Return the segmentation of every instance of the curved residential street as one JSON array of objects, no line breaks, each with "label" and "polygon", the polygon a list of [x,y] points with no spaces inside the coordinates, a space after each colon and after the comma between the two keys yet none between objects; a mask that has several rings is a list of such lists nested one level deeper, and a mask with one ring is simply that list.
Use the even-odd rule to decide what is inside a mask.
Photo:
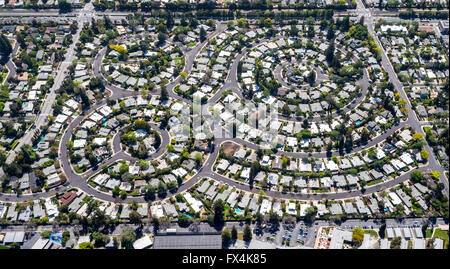
[{"label": "curved residential street", "polygon": [[14,56],[16,55],[19,48],[19,44],[16,39],[14,39],[15,41],[13,49],[6,64],[6,66],[8,69],[8,73],[5,79],[2,83],[3,84],[9,80],[11,78],[15,77],[16,75],[16,66],[13,61]]},{"label": "curved residential street", "polygon": [[[93,62],[93,72],[95,76],[103,80],[107,90],[111,92],[110,96],[92,106],[70,122],[67,126],[60,140],[59,159],[62,168],[67,178],[66,184],[48,192],[19,196],[0,193],[0,200],[21,202],[43,198],[72,187],[78,188],[89,195],[101,200],[118,202],[121,198],[114,198],[111,194],[98,191],[87,184],[87,179],[100,170],[103,165],[108,166],[119,160],[139,161],[135,158],[123,151],[120,141],[120,130],[113,136],[112,143],[113,155],[98,165],[96,170],[90,169],[82,175],[75,173],[71,165],[68,154],[67,143],[80,123],[92,113],[106,104],[108,100],[114,100],[130,96],[138,96],[140,92],[123,89],[108,82],[101,70],[102,62],[107,49],[103,48],[98,53]],[[323,158],[354,153],[378,144],[401,128],[409,125],[417,132],[421,133],[425,136],[421,123],[416,116],[409,100],[383,48],[382,55],[382,66],[389,76],[390,80],[403,99],[407,100],[408,119],[382,132],[382,134],[372,139],[365,144],[352,148],[348,151],[316,152],[294,152],[276,151],[275,155],[300,158]],[[23,144],[30,143],[35,131],[45,124],[52,110],[52,106],[56,97],[56,91],[62,84],[66,76],[66,72],[75,56],[75,45],[78,41],[83,23],[91,19],[89,11],[93,4],[89,3],[81,10],[77,16],[79,24],[77,33],[73,36],[73,42],[67,50],[65,61],[61,63],[57,70],[54,84],[44,102],[41,114],[37,117],[35,122],[36,128],[21,138],[15,150],[8,155],[7,162],[12,162]],[[176,194],[185,191],[204,178],[208,177],[228,185],[247,191],[258,193],[260,189],[252,188],[248,185],[220,175],[213,171],[213,166],[219,153],[221,144],[226,141],[231,141],[251,149],[257,149],[261,146],[239,138],[220,138],[216,137],[213,143],[215,147],[197,173],[191,178],[187,180],[177,189]],[[264,190],[267,195],[277,198],[306,200],[341,199],[370,194],[399,184],[409,179],[412,170],[393,179],[363,189],[336,193],[293,193]],[[250,48],[244,48],[241,52],[237,53],[230,66],[227,78],[220,89],[208,100],[207,104],[215,104],[221,97],[223,92],[230,89],[238,96],[244,100],[237,76],[237,69],[239,62]],[[225,24],[218,23],[215,31],[209,34],[205,41],[192,48],[183,48],[185,59],[184,72],[190,75],[195,58],[211,38],[223,32],[226,28]],[[444,185],[448,196],[448,181],[445,176],[445,170],[438,162],[428,143],[424,148],[430,153],[428,164],[417,169],[424,171],[439,171],[441,175],[439,179]],[[348,112],[360,104],[367,95],[369,84],[367,70],[356,84],[361,86],[361,94],[340,110]],[[161,129],[158,125],[151,123],[151,127],[157,131],[161,137],[161,144],[155,153],[149,156],[149,161],[158,158],[166,152],[166,147],[170,142],[170,135],[167,130]],[[374,32],[373,19],[370,10],[365,8],[361,0],[357,0],[358,8],[364,11],[365,21],[371,34],[379,47],[383,47]],[[181,83],[182,77],[178,77],[166,85],[170,97],[192,105],[192,100],[181,97],[173,91],[174,87]],[[291,87],[281,78],[282,63],[275,70],[275,76],[286,87]],[[9,77],[15,74],[15,66],[10,59],[7,65],[10,72]],[[146,202],[143,197],[127,197],[125,201]],[[205,108],[202,115],[208,120],[211,115]],[[155,95],[160,94],[161,88],[157,88],[149,93]],[[296,117],[288,118],[280,116],[281,119],[296,120]],[[322,117],[316,116],[312,121],[319,121]],[[331,117],[337,116],[338,112],[332,112]],[[17,53],[18,46],[17,41],[14,49]],[[261,43],[269,40],[262,38]],[[167,197],[158,197],[158,201]],[[168,192],[168,197],[174,195]]]}]

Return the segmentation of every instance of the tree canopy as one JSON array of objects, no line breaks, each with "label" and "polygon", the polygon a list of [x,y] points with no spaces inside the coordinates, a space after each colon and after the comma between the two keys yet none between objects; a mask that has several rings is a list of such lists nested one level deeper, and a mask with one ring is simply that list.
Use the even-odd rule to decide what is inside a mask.
[{"label": "tree canopy", "polygon": [[134,230],[130,227],[126,227],[122,232],[120,237],[121,239],[121,243],[123,248],[130,249],[134,248],[132,246],[132,245],[136,239],[136,234]]},{"label": "tree canopy", "polygon": [[358,228],[353,229],[352,239],[355,244],[360,246],[363,240],[364,234],[364,230],[362,228],[358,227]]},{"label": "tree canopy", "polygon": [[12,47],[10,42],[7,37],[3,34],[1,34],[0,37],[0,55],[4,55],[8,56],[12,51]]},{"label": "tree canopy", "polygon": [[226,227],[222,232],[222,244],[224,248],[226,248],[230,245],[232,238],[232,236],[230,232]]},{"label": "tree canopy", "polygon": [[244,228],[243,235],[243,240],[246,242],[250,242],[252,238],[252,232],[250,227],[247,223]]}]

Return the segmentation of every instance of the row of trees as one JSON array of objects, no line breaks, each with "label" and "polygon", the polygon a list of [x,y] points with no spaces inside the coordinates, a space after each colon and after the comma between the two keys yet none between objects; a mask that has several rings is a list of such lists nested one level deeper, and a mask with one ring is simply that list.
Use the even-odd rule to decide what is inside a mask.
[{"label": "row of trees", "polygon": [[[183,1],[174,1],[166,3],[164,7],[161,6],[159,2],[143,2],[140,6],[136,3],[121,0],[116,3],[104,0],[97,0],[93,3],[95,8],[99,10],[113,9],[120,10],[136,11],[140,9],[143,11],[159,10],[163,9],[176,12],[183,12],[197,10],[213,11],[219,9],[223,9],[234,10],[238,9],[243,10],[272,10],[274,7],[271,0],[261,0],[255,1],[243,0],[231,3],[226,3],[223,5],[218,5],[216,1],[208,0],[201,3],[196,3],[194,4]],[[318,6],[316,3],[297,3],[292,5],[290,4],[285,5],[279,4],[277,6],[278,10],[287,9],[329,9],[344,10],[349,7],[353,7],[356,5],[354,1],[348,7],[346,1],[341,0],[325,7]]]},{"label": "row of trees", "polygon": [[403,7],[409,8],[426,9],[426,8],[430,9],[434,7],[435,8],[439,10],[447,7],[448,9],[448,2],[447,4],[439,2],[425,1],[417,2],[413,0],[409,0],[403,1],[401,2],[397,0],[393,1],[387,1],[378,0],[378,3],[373,5],[376,6],[380,9],[386,8],[387,9],[395,9]]},{"label": "row of trees", "polygon": [[59,0],[58,2],[58,6],[60,13],[67,13],[72,11],[72,5],[65,0]]},{"label": "row of trees", "polygon": [[448,20],[449,15],[448,11],[430,11],[420,12],[416,12],[412,10],[407,10],[409,11],[404,11],[399,13],[399,17],[403,19],[414,19],[418,18],[423,19],[441,19]]},{"label": "row of trees", "polygon": [[[228,248],[232,243],[234,244],[238,238],[238,234],[237,230],[235,226],[233,226],[231,232],[227,229],[229,228],[224,228],[222,231],[222,244],[223,248]],[[243,239],[247,244],[251,242],[252,236],[252,231],[249,225],[247,223],[244,227],[243,232]]]},{"label": "row of trees", "polygon": [[9,56],[9,53],[10,55],[12,51],[12,47],[10,42],[7,37],[3,34],[1,34],[0,37],[0,55]]}]

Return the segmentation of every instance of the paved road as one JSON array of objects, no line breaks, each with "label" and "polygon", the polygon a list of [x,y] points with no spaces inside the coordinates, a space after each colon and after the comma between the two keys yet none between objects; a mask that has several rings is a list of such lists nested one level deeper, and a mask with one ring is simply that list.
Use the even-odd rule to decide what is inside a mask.
[{"label": "paved road", "polygon": [[[308,235],[303,246],[313,248],[316,237],[316,233],[319,227],[323,227],[336,226],[348,230],[355,227],[368,227],[365,229],[373,229],[377,230],[384,223],[389,227],[397,227],[401,228],[412,227],[420,227],[424,224],[428,224],[429,228],[436,227],[440,225],[449,225],[442,218],[438,218],[435,222],[431,222],[428,218],[409,218],[401,220],[387,219],[385,221],[369,219],[370,220],[350,219],[340,223],[335,223],[331,221],[317,220],[310,224],[305,224],[301,221],[296,223],[296,227],[292,233],[291,247],[296,247],[297,243],[295,243],[297,236],[299,227],[305,225],[308,230]],[[80,225],[47,225],[31,227],[24,225],[11,225],[0,227],[0,233],[13,232],[25,232],[30,234],[21,248],[25,249],[31,248],[38,239],[42,231],[48,230],[55,232],[70,231],[71,238],[75,238],[74,231],[81,231]],[[132,224],[120,224],[109,230],[109,235],[114,236],[119,236],[126,226],[136,229],[140,226]],[[226,222],[225,225],[230,231],[234,225],[238,232],[242,232],[244,227],[243,222]],[[200,223],[198,226],[198,232],[207,231],[221,233],[206,223]],[[181,227],[176,223],[171,223],[168,227],[175,229],[179,232],[193,232],[192,226],[187,228]],[[142,233],[154,233],[153,224],[144,224],[142,228]],[[265,241],[265,238],[270,235],[267,231],[260,237],[252,239]],[[283,236],[283,230],[279,229],[276,233],[276,238]],[[253,229],[257,228],[256,223],[249,226]]]},{"label": "paved road", "polygon": [[[295,83],[291,84],[283,77],[282,72],[284,68],[285,67],[289,65],[296,64],[298,65],[297,60],[292,61],[286,60],[284,59],[281,63],[276,66],[273,73],[275,78],[283,87],[288,89],[293,88],[300,88]],[[319,84],[323,81],[327,80],[329,78],[328,77],[319,66],[314,66],[314,69],[316,73],[316,83]],[[301,86],[306,86],[309,84],[305,83],[302,85],[298,85]]]},{"label": "paved road", "polygon": [[[287,157],[304,158],[327,158],[333,156],[341,156],[357,152],[371,147],[383,141],[388,137],[392,135],[401,128],[409,125],[409,120],[399,123],[386,130],[380,135],[370,140],[365,144],[360,145],[349,149],[344,149],[342,152],[338,150],[327,152],[297,152],[277,151],[273,154],[280,156],[283,155]],[[240,138],[232,138],[233,142],[246,146],[251,149],[256,150],[262,146]],[[228,138],[216,138],[216,144],[217,142],[221,143],[227,140],[231,140]]]},{"label": "paved road", "polygon": [[[361,0],[357,0],[358,12],[360,16],[364,15],[366,19],[363,21],[367,24],[369,33],[373,36],[375,41],[382,51],[382,65],[384,69],[388,74],[389,80],[394,86],[397,91],[400,95],[402,99],[407,100],[406,107],[408,110],[408,120],[410,125],[416,133],[421,133],[425,137],[425,133],[421,127],[421,124],[417,116],[405,91],[395,72],[393,67],[387,56],[384,48],[377,35],[374,30],[374,18],[371,13],[370,10],[365,8]],[[448,180],[445,175],[445,170],[439,163],[434,153],[432,148],[427,143],[424,148],[429,154],[428,160],[429,162],[429,166],[432,171],[439,171],[440,175],[439,181],[444,184],[446,196],[450,195],[449,194],[449,184]]]},{"label": "paved road", "polygon": [[7,67],[9,72],[2,83],[2,84],[6,83],[9,79],[15,77],[16,75],[16,66],[13,61],[13,59],[17,53],[17,52],[19,48],[19,44],[15,38],[14,37],[15,43],[14,41],[14,46],[11,54],[10,55],[6,64],[6,68]]},{"label": "paved road", "polygon": [[[60,157],[63,169],[70,182],[70,186],[79,188],[85,192],[100,199],[108,201],[116,201],[110,194],[100,192],[95,190],[86,183],[86,178],[96,173],[92,169],[81,175],[76,174],[72,168],[68,156],[68,150],[66,146],[67,141],[71,140],[71,135],[76,127],[91,113],[105,104],[105,99],[93,106],[82,115],[78,117],[70,123],[62,137],[60,145]],[[115,154],[97,166],[110,165],[116,161],[122,159],[130,161],[137,161],[137,160],[121,150],[120,143],[120,135],[115,135],[113,142],[113,147]],[[161,145],[157,152],[149,156],[148,159],[155,159],[162,155],[166,149],[166,145],[170,142],[170,138],[168,132],[159,128],[156,124],[151,124],[153,128],[157,129],[162,138]],[[108,83],[105,87],[113,93],[110,99],[115,99],[138,94],[138,92],[129,91]],[[192,68],[195,56],[206,43],[205,41],[190,51],[187,56],[184,71],[189,73]],[[100,70],[101,62],[107,50],[102,49],[94,61],[94,74],[100,78],[105,79]],[[146,202],[142,197],[128,197],[127,201],[132,200],[140,202]],[[193,185],[193,181],[189,180],[189,184],[182,185],[179,191],[184,190]],[[218,25],[217,30],[209,36],[213,36],[221,32],[225,26]],[[172,85],[165,87],[172,89],[179,82],[180,78],[178,78],[173,82],[168,84]],[[176,95],[170,89],[169,94]],[[177,99],[182,99],[177,94]]]},{"label": "paved road", "polygon": [[[207,104],[204,108],[205,114],[209,114],[206,109],[210,106],[215,104],[222,96],[223,91],[231,89],[241,100],[245,100],[242,94],[242,89],[237,79],[237,69],[238,65],[245,53],[253,48],[270,41],[278,40],[280,37],[276,36],[269,39],[266,38],[258,40],[252,43],[249,48],[245,48],[235,56],[226,80],[223,87],[212,97],[208,100]],[[358,106],[366,97],[370,83],[367,70],[364,70],[363,75],[356,83],[361,86],[362,90],[358,96],[348,104],[342,108],[330,114],[331,117],[337,117],[342,112],[346,113]],[[274,71],[274,77],[284,88],[290,88],[290,85],[286,83],[282,77],[281,70],[282,72],[282,67],[290,62],[285,61],[278,65],[276,67]],[[303,117],[296,117],[294,113],[290,115],[292,116],[286,117],[282,115],[278,115],[279,119],[286,120],[303,121]],[[319,82],[323,81],[326,77],[320,68],[315,67]],[[312,122],[323,122],[323,115],[316,115],[312,117]],[[352,57],[355,62],[359,60],[359,58],[355,56]],[[338,46],[336,49],[344,51],[344,48]]]},{"label": "paved road", "polygon": [[6,161],[7,165],[13,162],[17,154],[21,150],[22,146],[26,144],[30,144],[37,130],[38,130],[48,122],[48,116],[52,114],[52,107],[56,99],[56,92],[61,86],[66,77],[68,68],[72,63],[72,61],[76,58],[75,53],[75,45],[79,40],[79,38],[83,24],[90,21],[90,18],[87,12],[92,7],[92,3],[88,3],[85,7],[78,15],[78,21],[79,23],[77,32],[73,36],[72,40],[73,40],[72,44],[69,47],[66,52],[64,60],[59,66],[55,72],[56,74],[53,85],[50,90],[45,99],[40,113],[36,118],[35,123],[35,127],[24,135],[19,141],[17,145],[14,150],[10,151]]},{"label": "paved road", "polygon": [[[106,88],[112,92],[112,95],[108,98],[112,100],[129,96],[133,95],[137,95],[140,93],[138,92],[124,89],[108,82],[104,76],[101,70],[102,62],[106,53],[107,49],[106,47],[99,51],[99,52],[95,58],[92,66],[93,66],[94,75],[99,78],[103,80],[106,85]],[[206,45],[208,41],[223,31],[227,27],[222,24],[217,24],[216,30],[208,35],[204,42],[200,43],[193,48],[186,47],[182,47],[182,49],[185,54],[185,63],[183,71],[188,74],[191,72],[195,58],[202,48]],[[180,84],[183,78],[179,76],[174,80],[165,85],[166,88],[170,97],[175,98],[173,99],[181,100],[189,104],[192,104],[192,100],[183,98],[177,94],[173,91],[174,87]],[[160,86],[151,92],[151,94],[160,94],[161,88]]]},{"label": "paved road", "polygon": [[34,120],[36,118],[33,116],[15,117],[3,116],[1,118],[0,116],[0,120],[1,122],[10,121],[17,121],[22,119],[26,121]]},{"label": "paved road", "polygon": [[[156,159],[166,152],[166,147],[170,142],[170,138],[169,133],[166,129],[161,129],[160,126],[153,123],[150,123],[151,128],[153,128],[159,135],[161,139],[161,143],[158,149],[155,153],[151,154],[147,157],[147,160],[152,160]],[[113,145],[113,153],[119,152],[122,151],[122,148],[120,140],[120,135],[122,134],[122,130],[119,130],[117,134],[114,135],[112,143]]]},{"label": "paved road", "polygon": [[[60,145],[60,153],[61,165],[70,183],[70,187],[77,187],[90,195],[102,200],[109,201],[117,200],[109,194],[100,192],[87,185],[85,177],[79,175],[74,172],[69,162],[66,144],[74,130],[86,116],[93,111],[106,103],[104,99],[101,102],[95,104],[87,111],[83,115],[76,118],[70,123],[62,137]],[[364,190],[359,190],[336,193],[323,193],[319,194],[303,193],[285,193],[274,191],[266,191],[267,195],[277,198],[308,200],[312,199],[317,200],[324,198],[331,199],[342,199],[357,196],[365,195],[385,189],[396,185],[407,180],[411,171],[401,176],[383,183],[368,187]],[[212,172],[212,167],[218,155],[220,148],[218,145],[228,139],[222,139],[216,138],[214,142],[215,146],[215,150],[211,153],[203,166],[198,173],[179,187],[177,192],[181,192],[188,189],[204,177],[209,177],[226,184],[248,191],[255,193],[259,192],[259,189],[250,187],[244,184],[222,176],[216,173]],[[215,94],[209,101],[210,104],[216,102],[220,97],[224,89],[232,88],[235,93],[241,94],[240,88],[237,79],[237,64],[247,49],[245,49],[237,55],[230,68],[230,71],[222,89]],[[350,152],[354,152],[371,146],[380,142],[400,128],[407,125],[420,125],[413,112],[408,119],[408,121],[402,122],[388,130],[381,135],[373,139],[366,145],[354,148]],[[184,71],[188,74],[192,68],[193,62],[197,54],[206,43],[205,41],[186,53],[186,61]],[[126,90],[107,83],[106,88],[112,92],[111,99],[115,99],[126,96],[136,95],[139,93]],[[112,143],[116,153],[103,164],[110,164],[117,160],[122,159],[132,160],[132,157],[120,150],[120,146],[116,140]],[[309,153],[277,152],[276,154],[282,154],[292,157],[327,157],[327,152]],[[48,196],[48,193],[42,193],[31,196],[22,196],[18,197],[0,194],[0,198],[8,197],[10,200],[23,201]],[[178,99],[190,104],[193,101],[184,99],[173,92],[173,87],[180,82],[180,76],[166,86],[171,97]],[[102,50],[94,61],[94,74],[99,77],[103,77],[99,69],[106,50]],[[243,145],[247,145],[249,148],[258,149],[257,145],[241,139],[233,139],[233,141]],[[418,168],[424,171],[437,170],[436,161],[430,161],[429,165]],[[383,66],[390,76],[393,70],[389,70],[389,63],[384,53]],[[130,201],[145,202],[144,197],[128,197],[125,201]],[[209,36],[215,35],[221,32],[225,26],[219,24],[216,31]],[[406,95],[400,85],[399,93],[403,91],[402,98],[407,99]],[[430,159],[435,159],[430,149]],[[332,151],[332,155],[337,155],[341,153]],[[154,93],[159,93],[160,89],[156,89]],[[165,133],[160,130],[160,133],[163,137]],[[94,171],[88,173],[90,176]],[[448,181],[446,187],[448,191]]]},{"label": "paved road", "polygon": [[[367,187],[363,189],[333,193],[306,193],[284,192],[265,190],[264,191],[268,196],[276,198],[287,199],[307,200],[336,199],[343,199],[362,196],[378,192],[384,189],[392,187],[409,180],[411,172],[415,170],[427,171],[431,170],[429,166],[426,166],[408,171],[400,176],[382,183]],[[205,167],[203,167],[202,171],[194,177],[200,179],[203,177],[209,177],[223,184],[226,184],[230,186],[256,194],[260,191],[259,187],[250,188],[250,186],[241,182],[223,176],[209,170]]]}]

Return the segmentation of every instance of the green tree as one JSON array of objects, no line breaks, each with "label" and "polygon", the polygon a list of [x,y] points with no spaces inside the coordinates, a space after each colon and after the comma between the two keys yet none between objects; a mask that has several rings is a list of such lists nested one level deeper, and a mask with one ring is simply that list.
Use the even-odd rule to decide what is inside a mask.
[{"label": "green tree", "polygon": [[335,47],[334,40],[332,40],[329,45],[327,49],[325,51],[326,61],[327,59],[328,63],[332,63],[334,57]]},{"label": "green tree", "polygon": [[429,173],[432,178],[434,179],[438,179],[440,177],[440,173],[437,171],[433,171]]},{"label": "green tree", "polygon": [[248,23],[246,19],[244,18],[240,18],[238,19],[237,20],[238,25],[240,28],[244,28],[247,27]]},{"label": "green tree", "polygon": [[41,237],[44,238],[48,238],[46,239],[50,238],[50,237],[52,233],[50,230],[45,230],[41,232]]},{"label": "green tree", "polygon": [[333,25],[332,23],[329,27],[328,31],[327,32],[327,40],[332,40],[335,36],[335,30]]},{"label": "green tree", "polygon": [[219,200],[215,202],[213,206],[214,214],[214,225],[217,227],[219,227],[223,225],[224,221],[224,204],[222,200],[220,198]]},{"label": "green tree", "polygon": [[96,231],[92,233],[92,237],[94,241],[94,246],[98,248],[100,247],[104,247],[109,241],[109,237],[107,235],[97,231]]},{"label": "green tree", "polygon": [[135,120],[134,125],[135,130],[139,130],[140,129],[144,130],[148,132],[151,130],[151,127],[149,123],[144,120],[141,120],[137,119],[139,120]]},{"label": "green tree", "polygon": [[391,242],[390,248],[393,249],[400,249],[401,243],[401,239],[402,241],[401,237],[394,237]]},{"label": "green tree", "polygon": [[423,175],[421,171],[419,170],[413,170],[415,171],[411,172],[411,180],[413,183],[417,183],[421,181],[423,179]]},{"label": "green tree", "polygon": [[379,232],[378,233],[380,238],[383,239],[384,239],[385,235],[386,228],[386,224],[382,224],[379,229]]},{"label": "green tree", "polygon": [[164,197],[167,193],[167,185],[165,184],[161,181],[158,184],[158,196],[160,197]]},{"label": "green tree", "polygon": [[3,34],[1,34],[0,37],[0,55],[4,55],[8,56],[12,51],[12,47],[10,42],[7,37]]},{"label": "green tree", "polygon": [[164,101],[168,100],[168,92],[165,86],[162,86],[161,89],[161,100]]},{"label": "green tree", "polygon": [[90,242],[84,242],[79,245],[79,249],[94,249],[94,245]]},{"label": "green tree", "polygon": [[167,183],[167,187],[170,192],[175,193],[178,187],[178,183],[175,181],[169,181],[171,182]]},{"label": "green tree", "polygon": [[424,149],[423,148],[420,152],[421,156],[423,160],[427,160],[427,159],[429,155],[429,153]]},{"label": "green tree", "polygon": [[64,231],[62,234],[63,238],[62,239],[62,246],[66,246],[67,241],[70,239],[70,232],[68,231]]},{"label": "green tree", "polygon": [[125,227],[120,236],[122,248],[131,249],[134,247],[132,245],[136,239],[136,234],[133,228],[129,227]]},{"label": "green tree", "polygon": [[268,18],[264,20],[264,26],[267,27],[271,27],[272,23],[272,20],[269,18]]},{"label": "green tree", "polygon": [[248,243],[252,240],[252,232],[250,227],[247,223],[244,227],[243,234],[243,240]]},{"label": "green tree", "polygon": [[421,140],[423,137],[424,136],[420,133],[416,133],[411,137],[415,140]]},{"label": "green tree", "polygon": [[181,227],[187,227],[189,226],[191,222],[189,218],[184,214],[180,214],[178,217],[178,225]]},{"label": "green tree", "polygon": [[315,222],[314,221],[316,216],[318,211],[317,212],[317,207],[313,206],[308,208],[307,208],[305,212],[305,220],[309,223]]},{"label": "green tree", "polygon": [[234,241],[236,241],[238,236],[238,233],[236,227],[233,225],[231,232],[231,239]]},{"label": "green tree", "polygon": [[142,217],[137,211],[133,210],[134,211],[131,211],[129,216],[130,220],[131,223],[138,224],[142,222]]},{"label": "green tree", "polygon": [[17,242],[13,242],[10,247],[12,249],[20,249],[20,244]]},{"label": "green tree", "polygon": [[362,228],[358,227],[354,229],[353,230],[352,239],[355,244],[357,245],[361,245],[362,241],[363,241],[364,231]]},{"label": "green tree", "polygon": [[[252,162],[251,166],[249,182],[250,187],[252,188],[253,186],[254,179],[260,170],[261,169],[260,164],[258,161],[253,161],[255,162]],[[259,152],[258,153],[259,155]]]},{"label": "green tree", "polygon": [[127,196],[127,192],[124,190],[120,190],[119,194],[122,200],[125,200]]},{"label": "green tree", "polygon": [[366,26],[361,24],[357,24],[352,26],[351,26],[349,30],[349,35],[354,38],[360,40],[366,40],[368,36],[368,31]]},{"label": "green tree", "polygon": [[203,158],[203,155],[199,152],[198,152],[194,155],[195,161],[196,161],[198,165],[200,165]]},{"label": "green tree", "polygon": [[129,166],[126,164],[122,164],[119,169],[119,172],[121,175],[129,171]]},{"label": "green tree", "polygon": [[164,44],[165,40],[166,42],[167,36],[167,35],[163,33],[158,33],[157,37],[158,39],[158,43],[160,44]]},{"label": "green tree", "polygon": [[206,32],[204,28],[202,27],[201,26],[200,33],[200,41],[203,42],[206,38]]},{"label": "green tree", "polygon": [[155,187],[150,185],[147,185],[144,190],[145,190],[144,195],[144,199],[148,201],[149,200],[154,200],[156,197],[156,193],[157,191]]},{"label": "green tree", "polygon": [[120,194],[120,190],[119,186],[115,186],[112,191],[112,196],[115,197],[119,196]]},{"label": "green tree", "polygon": [[222,232],[222,244],[223,248],[227,248],[230,244],[232,239],[231,240],[231,235],[230,231],[226,228],[224,228]]},{"label": "green tree", "polygon": [[159,23],[156,27],[156,32],[161,33],[166,33],[167,31],[168,30],[166,25],[162,23]]},{"label": "green tree", "polygon": [[316,78],[316,74],[314,70],[311,70],[311,71],[308,76],[307,78],[308,82],[311,86],[314,85]]},{"label": "green tree", "polygon": [[58,6],[61,13],[67,13],[72,11],[72,7],[70,3],[69,3],[65,0],[59,0],[58,2]]}]

